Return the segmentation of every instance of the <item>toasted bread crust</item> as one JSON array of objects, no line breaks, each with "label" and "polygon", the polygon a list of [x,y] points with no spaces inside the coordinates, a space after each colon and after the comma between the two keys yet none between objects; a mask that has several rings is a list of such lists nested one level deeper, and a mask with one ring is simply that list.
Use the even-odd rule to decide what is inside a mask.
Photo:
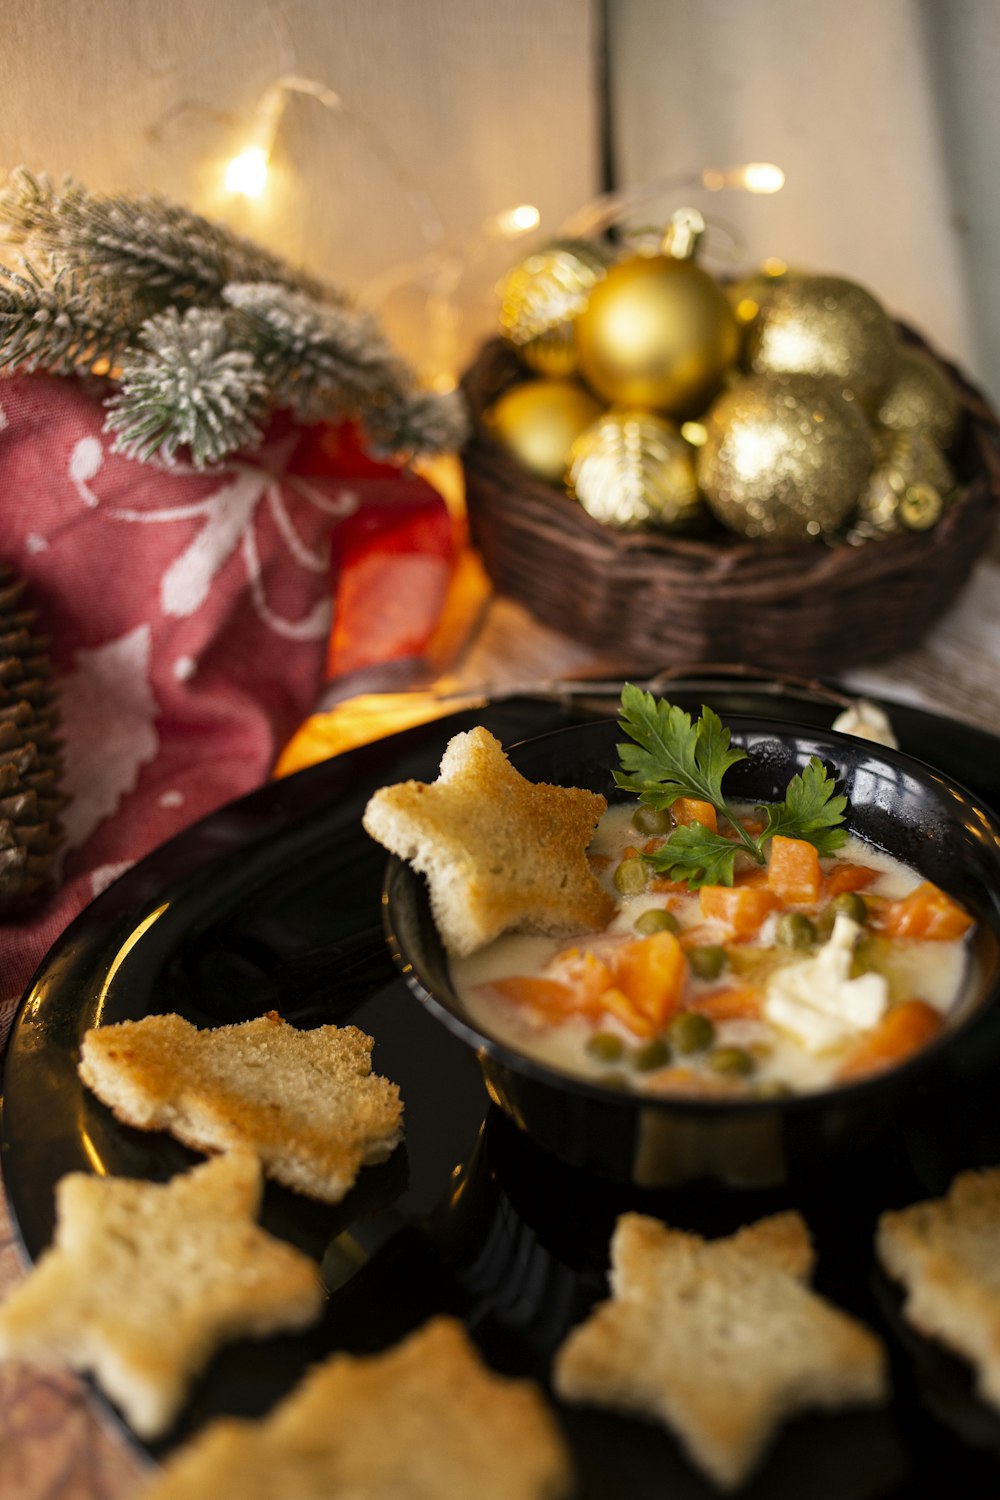
[{"label": "toasted bread crust", "polygon": [[978,1392],[985,1401],[1000,1409],[1000,1168],[962,1172],[954,1179],[946,1196],[881,1214],[876,1233],[876,1249],[884,1268],[907,1288],[904,1316],[922,1333],[939,1339],[975,1366]]},{"label": "toasted bread crust", "polygon": [[192,1148],[207,1151],[251,1150],[260,1158],[266,1174],[302,1193],[330,1202],[339,1201],[352,1186],[362,1166],[385,1160],[400,1141],[402,1108],[397,1085],[371,1073],[372,1039],[356,1027],[326,1026],[300,1032],[271,1012],[250,1022],[201,1031],[174,1013],[90,1030],[84,1035],[79,1066],[80,1077],[123,1122],[140,1129],[166,1129]]},{"label": "toasted bread crust", "polygon": [[316,1266],[299,1251],[264,1232],[255,1222],[262,1187],[259,1163],[248,1154],[234,1154],[204,1164],[163,1184],[73,1173],[58,1183],[56,1240],[0,1310],[0,1357],[91,1372],[142,1437],[155,1437],[167,1430],[186,1396],[188,1384],[222,1341],[306,1327],[318,1318],[324,1298]]},{"label": "toasted bread crust", "polygon": [[508,930],[565,934],[604,927],[614,913],[614,903],[588,865],[586,850],[607,799],[585,790],[529,782],[513,768],[498,741],[481,726],[452,738],[442,759],[439,778],[431,784],[411,781],[383,788],[371,796],[362,821],[370,836],[427,877],[433,915],[447,949],[464,956]]},{"label": "toasted bread crust", "polygon": [[804,1283],[813,1263],[808,1233],[798,1214],[785,1213],[744,1228],[728,1239],[709,1242],[635,1213],[622,1216],[612,1240],[612,1299],[601,1305],[570,1336],[558,1352],[554,1369],[554,1389],[567,1400],[605,1406],[667,1423],[694,1461],[723,1489],[741,1484],[759,1461],[776,1428],[788,1416],[802,1408],[879,1401],[886,1395],[885,1360],[879,1341],[854,1320],[814,1295]]},{"label": "toasted bread crust", "polygon": [[560,1500],[569,1493],[571,1475],[564,1443],[537,1390],[527,1382],[502,1378],[485,1368],[460,1325],[439,1317],[384,1354],[360,1358],[340,1353],[311,1371],[297,1390],[263,1422],[217,1421],[169,1463],[144,1500],[210,1500],[231,1495],[253,1500],[287,1497],[391,1496],[399,1500]]}]

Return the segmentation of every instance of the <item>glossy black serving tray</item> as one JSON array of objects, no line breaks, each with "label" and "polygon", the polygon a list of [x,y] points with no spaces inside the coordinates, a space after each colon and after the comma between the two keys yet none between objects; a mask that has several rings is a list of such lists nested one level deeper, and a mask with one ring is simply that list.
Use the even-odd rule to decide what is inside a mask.
[{"label": "glossy black serving tray", "polygon": [[[197,1384],[176,1430],[150,1452],[167,1451],[215,1414],[261,1414],[294,1385],[306,1365],[336,1349],[378,1350],[440,1310],[464,1317],[487,1359],[498,1369],[546,1381],[553,1348],[604,1292],[608,1241],[616,1213],[632,1206],[706,1233],[724,1232],[789,1202],[781,1197],[705,1187],[643,1196],[564,1167],[534,1147],[488,1104],[474,1057],[426,1013],[396,975],[381,937],[379,899],[385,857],[360,828],[361,811],[375,787],[410,777],[433,780],[444,745],[453,734],[482,722],[505,743],[614,711],[615,704],[513,698],[449,717],[330,760],[224,808],[149,856],[88,907],[50,951],[22,1003],[7,1052],[0,1144],[5,1187],[27,1255],[35,1259],[52,1237],[55,1183],[68,1170],[96,1170],[163,1180],[197,1159],[167,1136],[130,1131],[84,1090],[75,1073],[79,1040],[86,1027],[173,1009],[201,1025],[237,1021],[274,1007],[298,1026],[351,1020],[375,1036],[375,1068],[400,1083],[406,1109],[406,1144],[383,1166],[365,1171],[347,1201],[331,1209],[269,1185],[263,1222],[319,1259],[332,1294],[324,1321],[311,1333],[223,1349]],[[884,1411],[805,1417],[789,1425],[745,1495],[853,1500],[935,1493],[968,1497],[1000,1494],[1000,1417],[977,1401],[965,1366],[910,1332],[899,1316],[900,1297],[872,1263],[870,1233],[879,1209],[941,1191],[961,1166],[1000,1162],[1000,1112],[989,1080],[954,1106],[924,1099],[864,1170],[844,1181],[817,1163],[815,1182],[794,1201],[809,1221],[818,1249],[817,1287],[879,1329],[891,1349],[894,1398]],[[670,1436],[651,1425],[555,1405],[576,1460],[579,1500],[712,1495]],[[1000,808],[1000,740],[904,705],[888,705],[902,748],[961,779],[981,800]],[[671,683],[670,697],[685,706],[829,727],[836,709],[808,693],[722,679]]]}]

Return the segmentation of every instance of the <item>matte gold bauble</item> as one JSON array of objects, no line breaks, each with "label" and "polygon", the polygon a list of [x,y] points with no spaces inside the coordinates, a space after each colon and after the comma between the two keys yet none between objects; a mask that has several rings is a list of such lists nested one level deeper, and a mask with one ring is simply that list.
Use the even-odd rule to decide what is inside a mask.
[{"label": "matte gold bauble", "polygon": [[894,431],[883,429],[876,437],[874,467],[859,499],[856,532],[861,537],[930,529],[938,522],[955,490],[955,478],[946,459],[928,431]]},{"label": "matte gold bauble", "polygon": [[856,402],[827,381],[801,375],[760,375],[748,377],[716,400],[706,420],[706,440],[698,451],[697,478],[710,509],[729,528],[749,538],[799,540],[832,534],[852,511],[872,466],[873,442],[869,425]]},{"label": "matte gold bauble", "polygon": [[940,362],[928,351],[916,348],[901,350],[896,374],[883,398],[877,413],[878,423],[896,430],[926,430],[942,448],[948,447],[955,437],[961,405],[955,385]]},{"label": "matte gold bauble", "polygon": [[579,434],[596,420],[604,408],[591,394],[570,380],[539,379],[525,382],[510,389],[485,413],[484,422],[490,434],[515,456],[524,467],[543,478],[557,483],[562,481],[567,465],[570,448]]},{"label": "matte gold bauble", "polygon": [[646,411],[621,409],[606,413],[576,439],[571,452],[566,484],[587,512],[601,523],[620,530],[634,530],[647,527],[673,529],[683,526],[697,515],[702,508],[696,480],[693,450],[671,423]]},{"label": "matte gold bauble", "polygon": [[692,259],[668,253],[656,255],[636,255],[618,263],[595,288],[575,325],[580,370],[587,382],[610,403],[659,410],[680,418],[698,415],[718,389],[724,373],[739,353],[739,330],[729,301],[717,282]]},{"label": "matte gold bauble", "polygon": [[573,374],[578,363],[572,322],[584,308],[592,290],[615,258],[614,251],[596,241],[560,240],[538,249],[509,271],[501,285],[500,327],[503,335],[527,365],[542,374],[557,377]]},{"label": "matte gold bauble", "polygon": [[832,276],[796,277],[773,289],[747,335],[745,362],[754,373],[801,374],[832,378],[848,388],[867,409],[875,411],[895,374],[898,360],[898,338],[895,326],[877,299],[855,282]]}]

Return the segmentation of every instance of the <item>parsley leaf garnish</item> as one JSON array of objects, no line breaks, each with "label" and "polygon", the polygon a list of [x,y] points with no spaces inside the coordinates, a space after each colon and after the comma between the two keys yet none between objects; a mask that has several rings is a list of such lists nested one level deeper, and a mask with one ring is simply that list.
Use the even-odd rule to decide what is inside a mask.
[{"label": "parsley leaf garnish", "polygon": [[766,823],[760,834],[750,834],[726,802],[722,789],[722,780],[729,767],[746,758],[745,752],[732,748],[730,732],[707,706],[695,724],[681,708],[627,683],[622,692],[620,727],[632,741],[617,746],[622,770],[614,772],[616,784],[655,809],[669,808],[681,796],[709,803],[732,832],[732,837],[695,823],[677,827],[656,853],[647,857],[656,872],[687,881],[693,889],[706,884],[733,884],[736,854],[741,848],[762,865],[766,863],[765,846],[775,834],[809,841],[825,856],[840,848],[848,835],[841,825],[847,801],[816,757],[788,783],[785,801],[758,808]]}]

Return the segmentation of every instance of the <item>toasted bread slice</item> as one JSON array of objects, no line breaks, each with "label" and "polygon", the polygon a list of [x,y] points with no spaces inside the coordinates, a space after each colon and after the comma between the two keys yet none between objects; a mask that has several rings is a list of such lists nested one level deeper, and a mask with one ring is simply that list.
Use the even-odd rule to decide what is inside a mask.
[{"label": "toasted bread slice", "polygon": [[616,908],[591,869],[585,853],[596,825],[607,804],[604,797],[586,790],[529,782],[514,769],[497,740],[483,726],[453,737],[446,749],[435,783],[411,781],[383,788],[372,796],[363,815],[364,827],[373,838],[427,877],[434,919],[446,948],[458,955],[468,955],[508,929],[562,935],[604,927]]},{"label": "toasted bread slice", "polygon": [[730,1238],[709,1242],[634,1213],[619,1219],[612,1242],[612,1297],[574,1330],[556,1355],[554,1389],[568,1400],[609,1407],[667,1423],[691,1457],[722,1488],[732,1488],[743,1482],[756,1466],[779,1424],[792,1413],[813,1406],[829,1407],[882,1400],[887,1392],[884,1353],[877,1339],[853,1319],[814,1295],[804,1283],[813,1261],[807,1230],[799,1215],[787,1212],[748,1226]]},{"label": "toasted bread slice", "polygon": [[1000,1168],[959,1173],[945,1197],[882,1214],[876,1231],[876,1249],[883,1266],[907,1288],[904,1316],[921,1332],[937,1338],[970,1361],[976,1369],[979,1395],[987,1402],[1000,1409]]},{"label": "toasted bread slice", "polygon": [[215,1500],[221,1496],[240,1496],[242,1500],[337,1500],[363,1496],[413,1500],[561,1500],[570,1491],[570,1466],[562,1438],[538,1391],[528,1383],[497,1376],[485,1367],[459,1324],[439,1317],[384,1354],[360,1358],[340,1353],[309,1373],[300,1387],[261,1424],[226,1419],[215,1423],[169,1462],[143,1500]]},{"label": "toasted bread slice", "polygon": [[57,1222],[54,1243],[0,1310],[0,1357],[92,1373],[138,1434],[149,1439],[167,1430],[184,1400],[189,1383],[222,1341],[301,1328],[317,1320],[324,1300],[317,1268],[306,1255],[267,1234],[255,1222],[261,1191],[260,1165],[252,1155],[234,1154],[204,1164],[163,1184],[74,1173],[63,1178],[57,1188]]},{"label": "toasted bread slice", "polygon": [[205,1151],[251,1150],[258,1156],[267,1175],[304,1194],[333,1203],[344,1197],[364,1165],[386,1160],[401,1138],[402,1107],[396,1085],[371,1072],[372,1038],[355,1027],[325,1026],[299,1032],[272,1012],[245,1023],[201,1031],[175,1014],[148,1016],[141,1020],[88,1030],[83,1039],[79,1071],[83,1080],[122,1122],[144,1130],[166,1129],[192,1148]]}]

